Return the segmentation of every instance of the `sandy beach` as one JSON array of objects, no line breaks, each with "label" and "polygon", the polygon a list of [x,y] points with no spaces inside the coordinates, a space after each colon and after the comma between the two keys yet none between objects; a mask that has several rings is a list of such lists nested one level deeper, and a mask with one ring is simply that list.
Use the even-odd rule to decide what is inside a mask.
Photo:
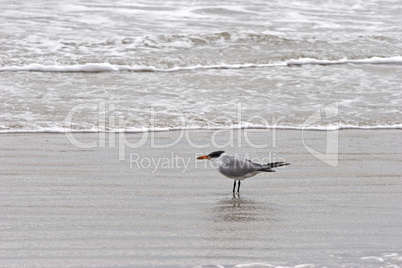
[{"label": "sandy beach", "polygon": [[[205,131],[119,134],[101,133],[73,134],[68,137],[63,134],[1,134],[1,161],[0,230],[1,234],[0,267],[210,267],[217,264],[226,267],[273,267],[277,266],[302,267],[400,267],[402,263],[402,199],[401,166],[402,154],[400,130],[340,130],[335,140],[324,131],[273,130]],[[218,149],[250,157],[257,161],[283,160],[292,163],[274,173],[260,174],[243,182],[240,196],[232,197],[232,181],[219,174],[208,162],[195,160],[199,156]],[[329,158],[324,156],[327,149],[336,149]]]}]

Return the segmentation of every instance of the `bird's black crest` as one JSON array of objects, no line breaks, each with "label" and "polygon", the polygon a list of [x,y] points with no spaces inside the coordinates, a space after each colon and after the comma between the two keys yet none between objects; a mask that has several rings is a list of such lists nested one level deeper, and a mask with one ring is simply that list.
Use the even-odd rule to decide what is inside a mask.
[{"label": "bird's black crest", "polygon": [[216,158],[220,156],[221,154],[225,152],[226,151],[215,151],[211,153],[208,155],[210,158]]}]

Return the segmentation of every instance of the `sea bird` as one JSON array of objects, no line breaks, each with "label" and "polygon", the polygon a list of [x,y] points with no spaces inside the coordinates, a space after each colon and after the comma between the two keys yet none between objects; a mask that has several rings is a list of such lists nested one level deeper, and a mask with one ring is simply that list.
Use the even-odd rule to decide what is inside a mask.
[{"label": "sea bird", "polygon": [[218,171],[225,176],[234,180],[233,190],[233,194],[235,194],[236,184],[237,181],[237,193],[239,193],[241,181],[247,178],[252,177],[256,175],[261,172],[276,172],[272,168],[288,165],[291,163],[281,162],[276,162],[265,164],[261,164],[253,162],[247,159],[241,159],[237,156],[229,155],[224,152],[226,151],[214,151],[207,155],[204,155],[196,158],[201,160],[205,159],[213,161],[218,164]]}]

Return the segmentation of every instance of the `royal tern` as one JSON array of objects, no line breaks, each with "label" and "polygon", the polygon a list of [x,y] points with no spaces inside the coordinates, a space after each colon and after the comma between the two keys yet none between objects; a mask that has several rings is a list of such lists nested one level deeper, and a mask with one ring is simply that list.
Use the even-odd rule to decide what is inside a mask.
[{"label": "royal tern", "polygon": [[237,191],[239,194],[241,180],[254,176],[261,172],[275,172],[272,168],[288,165],[291,163],[282,162],[278,162],[263,164],[256,163],[246,159],[241,159],[237,156],[229,155],[222,151],[214,151],[212,153],[198,157],[197,159],[206,159],[214,161],[218,164],[218,171],[225,176],[234,180],[233,193],[235,193],[236,183],[237,181]]}]

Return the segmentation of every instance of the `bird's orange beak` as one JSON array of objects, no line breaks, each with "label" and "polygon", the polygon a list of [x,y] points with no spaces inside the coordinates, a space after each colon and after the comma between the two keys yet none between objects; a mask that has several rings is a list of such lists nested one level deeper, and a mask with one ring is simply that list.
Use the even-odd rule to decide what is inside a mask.
[{"label": "bird's orange beak", "polygon": [[211,158],[207,155],[203,155],[205,156],[201,156],[196,159],[202,159],[200,160],[205,159],[209,159]]}]

